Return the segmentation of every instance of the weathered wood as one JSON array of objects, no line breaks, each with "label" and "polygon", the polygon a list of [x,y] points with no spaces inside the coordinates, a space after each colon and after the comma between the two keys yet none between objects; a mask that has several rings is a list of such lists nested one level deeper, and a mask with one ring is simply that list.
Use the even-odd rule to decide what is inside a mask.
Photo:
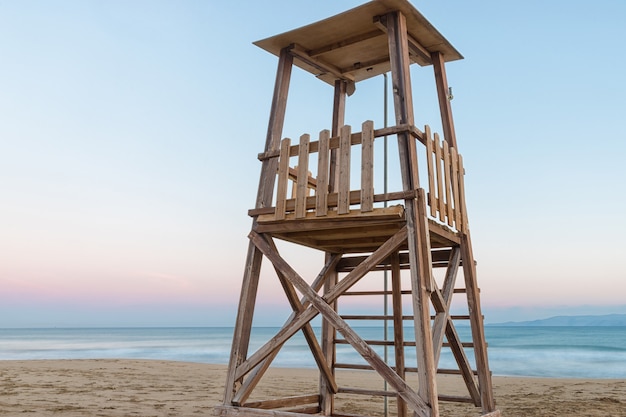
[{"label": "weathered wood", "polygon": [[363,122],[362,129],[361,160],[361,199],[360,203],[362,212],[370,212],[373,210],[374,180],[374,151],[373,146],[374,142],[373,129],[374,126],[372,121]]},{"label": "weathered wood", "polygon": [[354,81],[354,78],[350,75],[343,72],[342,69],[321,60],[316,57],[310,56],[305,48],[298,44],[294,44],[290,50],[293,55],[313,67],[317,68],[321,72],[328,73],[332,74],[335,78],[340,79]]},{"label": "weathered wood", "polygon": [[[404,123],[386,128],[374,129],[374,139],[401,134],[408,134],[414,138],[417,139],[425,145],[426,143],[424,133],[422,132],[415,126]],[[268,159],[278,158],[280,154],[278,149],[257,154],[257,159],[261,161]],[[339,149],[339,134],[333,130],[331,137],[329,139],[329,149],[334,150]],[[351,133],[350,140],[351,145],[360,145],[362,136],[361,132]],[[309,153],[315,153],[319,151],[319,141],[311,141]],[[290,149],[290,156],[293,157],[298,155],[298,145],[292,145]]]},{"label": "weathered wood", "polygon": [[348,394],[370,396],[395,397],[399,396],[396,392],[390,391],[376,390],[359,388],[345,387],[339,387],[339,393]]},{"label": "weathered wood", "polygon": [[[373,197],[374,203],[386,202],[393,202],[401,200],[411,199],[415,198],[415,190],[410,190],[379,194],[375,194]],[[248,211],[248,215],[252,217],[264,215],[272,215],[269,217],[262,218],[261,222],[272,218],[275,212],[275,207],[265,207],[267,208],[251,209]],[[354,190],[350,191],[349,200],[350,205],[354,205],[359,204],[361,197],[361,190]],[[338,202],[338,193],[329,193],[327,197],[327,205],[329,209],[337,206]],[[306,204],[307,211],[316,209],[316,197],[307,197]],[[295,210],[295,199],[288,199],[286,203],[286,211],[291,212]]]},{"label": "weathered wood", "polygon": [[437,193],[438,207],[438,217],[440,221],[445,222],[445,204],[443,186],[445,181],[443,175],[444,170],[443,163],[441,142],[440,142],[438,133],[434,133],[435,160],[436,178]]},{"label": "weathered wood", "polygon": [[461,209],[460,202],[459,181],[460,183],[458,164],[458,154],[456,148],[452,147],[450,150],[451,167],[452,187],[452,192],[454,204],[454,218],[455,222],[454,226],[457,230],[461,231]]},{"label": "weathered wood", "polygon": [[437,202],[435,190],[435,169],[433,161],[434,146],[430,128],[427,124],[425,128],[426,152],[427,168],[428,182],[429,188],[428,199],[428,203],[430,207],[430,214],[432,217],[436,217],[437,209]]},{"label": "weathered wood", "polygon": [[298,174],[296,192],[296,207],[295,214],[296,218],[304,218],[306,211],[306,199],[308,192],[308,179],[309,147],[310,137],[307,133],[300,137],[299,147],[298,166],[297,170]]},{"label": "weathered wood", "polygon": [[[259,278],[262,260],[261,254],[250,241],[248,247],[245,268],[233,338],[224,394],[224,404],[230,403],[236,393],[237,385],[242,380],[235,375],[237,367],[244,361],[247,355],[254,312]],[[283,49],[280,53],[268,126],[264,152],[269,152],[278,150],[283,127],[293,60],[287,49]],[[263,161],[260,176],[255,208],[271,206],[276,178],[277,160]]]},{"label": "weathered wood", "polygon": [[281,156],[279,160],[276,205],[276,209],[273,217],[277,220],[281,220],[285,218],[287,195],[287,190],[289,174],[289,159],[288,154],[291,141],[288,137],[281,141]]},{"label": "weathered wood", "polygon": [[435,363],[439,363],[439,359],[442,345],[445,333],[445,327],[448,322],[448,318],[450,315],[449,309],[452,301],[452,297],[455,284],[461,256],[459,247],[456,247],[451,249],[448,265],[441,292],[437,291],[432,293],[431,297],[442,297],[438,302],[433,302],[433,305],[441,305],[436,314],[433,325],[433,343],[434,359]]},{"label": "weathered wood", "polygon": [[[328,304],[326,300],[321,297],[309,287],[305,280],[301,278],[285,260],[268,245],[260,235],[251,235],[251,239],[259,249],[311,303],[318,312],[324,316],[344,337],[352,346],[378,373],[418,414],[426,417],[430,415],[430,406],[423,401],[421,397],[380,358],[376,352],[349,326],[341,318]],[[341,287],[342,281],[335,288]]]},{"label": "weathered wood", "polygon": [[[402,290],[400,263],[399,253],[397,251],[390,257],[391,267],[391,279],[392,301],[394,340],[395,372],[404,380],[406,380],[405,370],[404,337]],[[397,417],[406,417],[408,412],[406,403],[400,396],[397,401]]]},{"label": "weathered wood", "polygon": [[[407,220],[407,236],[410,259],[411,283],[413,292],[412,301],[415,318],[414,324],[416,338],[420,343],[420,347],[416,348],[418,367],[419,396],[432,410],[430,414],[437,416],[439,412],[435,375],[436,370],[432,359],[432,341],[430,331],[428,298],[425,284],[430,285],[430,270],[425,277],[424,268],[431,266],[429,260],[421,266],[423,247],[426,243],[424,238],[428,238],[428,229],[426,223],[426,233],[423,237],[419,235],[417,222],[421,216],[418,211],[418,203],[414,200],[406,200]],[[392,74],[394,105],[397,124],[407,123],[413,125],[413,108],[409,64],[409,59],[406,23],[404,16],[398,12],[387,13],[385,25],[388,31],[389,54]],[[410,142],[415,141],[406,134],[398,134],[398,149],[400,157],[400,168],[404,190],[417,189],[418,185],[414,181],[418,171],[413,155],[410,154],[412,149]],[[414,410],[417,414],[420,410]]]},{"label": "weathered wood", "polygon": [[465,196],[464,175],[465,173],[462,156],[459,153],[458,158],[459,180],[459,198],[461,214],[461,226],[459,230],[464,233],[469,233],[469,228],[466,207],[465,200]]},{"label": "weathered wood", "polygon": [[[449,342],[448,344],[459,368],[459,371],[462,376],[470,395],[474,400],[475,406],[480,406],[481,402],[479,388],[474,377],[478,373],[473,370],[469,360],[463,348],[466,345],[461,340],[449,317],[445,329],[446,337]],[[474,347],[474,343],[472,343],[470,347]]]},{"label": "weathered wood", "polygon": [[[319,370],[331,392],[336,393],[338,388],[332,371],[325,359],[324,355],[313,330],[309,322],[302,327],[303,334]],[[303,311],[305,307],[299,299],[297,294],[293,286],[281,270],[276,269],[277,275],[293,311],[297,314]],[[271,239],[266,239],[266,241],[273,251],[277,252],[275,245]]]},{"label": "weathered wood", "polygon": [[349,125],[346,125],[341,128],[340,135],[339,158],[338,201],[337,210],[339,214],[347,214],[350,210],[350,156],[351,152],[350,135],[350,131],[351,129]]},{"label": "weathered wood", "polygon": [[[320,132],[319,139],[318,167],[317,182],[317,186],[315,196],[316,206],[315,208],[317,216],[325,216],[328,211],[329,176],[329,144],[330,130],[324,130]],[[306,200],[305,202],[305,209],[306,207]]]},{"label": "weathered wood", "polygon": [[493,396],[493,390],[488,361],[484,330],[483,320],[480,302],[480,295],[478,289],[476,276],[476,268],[474,260],[469,230],[462,235],[462,241],[461,248],[463,263],[463,267],[469,314],[471,315],[470,323],[472,331],[472,337],[474,344],[474,352],[478,374],[481,398],[481,404],[483,412],[487,413],[495,411],[495,402]]},{"label": "weathered wood", "polygon": [[248,408],[269,409],[291,407],[314,403],[319,403],[319,394],[313,394],[311,395],[306,395],[294,396],[276,399],[248,402],[243,406]]},{"label": "weathered wood", "polygon": [[[309,306],[306,310],[291,317],[272,339],[267,342],[253,354],[248,357],[236,370],[235,375],[238,379],[247,374],[259,364],[263,360],[278,349],[304,325],[317,316],[318,312],[316,309]],[[407,238],[407,231],[404,227],[383,244],[356,268],[345,276],[324,298],[328,304],[333,302],[342,294],[354,285],[373,268],[381,261],[386,258],[402,244]],[[259,239],[258,234],[253,231],[249,236],[254,245],[254,240]]]},{"label": "weathered wood", "polygon": [[[237,393],[232,400],[233,405],[239,405],[245,402],[266,371],[269,367],[276,356],[279,352],[279,347],[272,352],[262,362],[258,364],[243,383]],[[332,255],[327,257],[326,263],[316,278],[310,286],[317,292],[321,287],[329,278],[329,274],[334,273],[337,264],[342,257],[339,255]],[[300,302],[303,308],[308,306],[308,302],[301,298]],[[328,384],[329,390],[336,390],[336,385],[332,384]],[[327,380],[325,373],[321,373],[320,378],[325,381]],[[287,321],[288,322],[295,317],[296,312],[294,312]]]},{"label": "weathered wood", "polygon": [[310,417],[310,413],[298,413],[280,410],[265,410],[256,408],[238,407],[219,405],[213,409],[213,416],[230,417]]},{"label": "weathered wood", "polygon": [[451,147],[456,148],[457,146],[456,138],[453,120],[450,100],[448,96],[449,94],[449,90],[445,68],[444,57],[442,53],[437,51],[431,54],[434,72],[441,117],[444,137]]},{"label": "weathered wood", "polygon": [[452,181],[451,174],[451,168],[449,148],[448,142],[444,141],[442,150],[444,162],[444,191],[446,202],[446,210],[447,224],[452,227],[454,226],[453,201],[451,181]]}]

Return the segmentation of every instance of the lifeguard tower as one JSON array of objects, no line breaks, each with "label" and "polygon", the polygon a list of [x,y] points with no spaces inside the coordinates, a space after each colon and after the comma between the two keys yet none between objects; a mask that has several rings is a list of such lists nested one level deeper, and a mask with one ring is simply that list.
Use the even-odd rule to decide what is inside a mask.
[{"label": "lifeguard tower", "polygon": [[[440,402],[461,402],[481,416],[500,417],[494,401],[475,267],[465,204],[463,159],[458,152],[444,64],[463,57],[407,0],[375,0],[330,18],[254,43],[279,58],[265,147],[259,156],[261,171],[256,206],[248,212],[253,219],[223,403],[215,408],[215,414],[225,417],[296,417],[312,414],[330,416],[355,414],[336,407],[342,395],[388,398],[393,404],[393,415],[440,416]],[[293,64],[335,88],[331,124],[314,136],[303,134],[295,141],[281,137]],[[319,370],[314,391],[278,398],[255,395],[255,390],[285,343],[301,331]],[[366,121],[356,129],[344,124],[346,98],[360,81],[390,72],[396,125],[385,128]],[[269,259],[291,307],[283,327],[255,352],[249,353],[253,318],[263,258]],[[433,66],[444,140],[427,127],[415,127],[410,72],[409,65]],[[387,137],[397,141],[401,187],[393,191],[375,189],[374,158],[375,142]],[[275,244],[277,239],[324,252],[319,258],[325,260],[315,277],[302,276],[282,255]],[[342,299],[355,296],[391,297],[391,314],[345,315],[338,309]],[[340,374],[348,370],[378,374],[386,389],[369,389],[342,385]],[[389,320],[394,331],[390,340],[368,340],[359,331],[358,320]],[[370,275],[380,276],[381,270],[391,274],[391,289],[380,287],[375,290],[355,291],[355,285]],[[468,391],[462,395],[439,392],[438,381],[444,373],[461,379]],[[337,347],[351,346],[364,360],[360,363],[345,363],[337,359]],[[472,341],[462,341],[455,325],[461,319],[470,325]],[[453,295],[467,303],[467,315],[451,314]],[[450,349],[455,366],[446,370],[439,366],[442,349]],[[393,352],[393,363],[387,363],[376,350],[387,345]],[[321,315],[321,336],[316,335],[310,320]],[[456,283],[459,270],[463,276],[464,285]]]}]

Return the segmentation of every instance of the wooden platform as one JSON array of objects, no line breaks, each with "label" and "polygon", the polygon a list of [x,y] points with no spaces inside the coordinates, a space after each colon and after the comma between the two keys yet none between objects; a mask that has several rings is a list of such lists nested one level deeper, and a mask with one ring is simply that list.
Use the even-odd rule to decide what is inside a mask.
[{"label": "wooden platform", "polygon": [[[254,228],[256,233],[267,233],[279,239],[327,252],[334,253],[352,253],[373,252],[402,228],[406,225],[406,221],[404,207],[400,205],[384,208],[377,208],[372,211],[363,213],[359,210],[353,210],[346,214],[340,215],[335,210],[322,217],[316,216],[314,212],[307,213],[305,217],[297,219],[294,213],[288,214],[285,219],[276,220],[273,214],[260,215]],[[444,225],[432,220],[429,224],[432,248],[458,246],[460,241],[456,232]],[[406,246],[400,249],[405,250]]]}]

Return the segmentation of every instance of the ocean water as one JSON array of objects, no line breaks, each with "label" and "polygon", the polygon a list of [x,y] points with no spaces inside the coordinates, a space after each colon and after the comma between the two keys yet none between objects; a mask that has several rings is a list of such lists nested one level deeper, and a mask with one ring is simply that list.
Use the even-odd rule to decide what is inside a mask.
[{"label": "ocean water", "polygon": [[[225,327],[204,328],[62,328],[40,329],[0,329],[0,360],[57,359],[124,358],[133,359],[153,359],[224,364],[228,363],[233,329]],[[589,378],[626,378],[626,327],[552,327],[486,326],[486,333],[490,366],[494,375]],[[274,366],[287,367],[316,367],[304,338],[298,333],[284,347],[274,361]],[[250,352],[254,351],[275,334],[278,328],[254,328],[252,334]],[[337,362],[352,363],[366,363],[349,345],[339,344],[337,348]],[[384,337],[382,327],[354,327],[365,340],[380,340]],[[455,362],[448,348],[443,348],[439,368],[456,368]],[[408,366],[415,366],[415,348],[407,347],[405,353]],[[456,328],[462,341],[472,341],[468,327]],[[412,328],[405,328],[405,340],[413,339]],[[393,349],[389,348],[387,354],[389,362],[393,363]],[[383,347],[376,346],[375,350],[384,358],[385,352]],[[471,349],[467,349],[469,357],[473,364]]]}]

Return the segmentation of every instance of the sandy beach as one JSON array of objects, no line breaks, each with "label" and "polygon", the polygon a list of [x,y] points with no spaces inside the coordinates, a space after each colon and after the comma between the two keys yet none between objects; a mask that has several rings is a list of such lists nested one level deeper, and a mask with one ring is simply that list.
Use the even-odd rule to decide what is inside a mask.
[{"label": "sandy beach", "polygon": [[[67,416],[207,416],[213,415],[213,406],[221,402],[226,366],[181,362],[142,360],[37,360],[33,361],[0,361],[0,415]],[[495,394],[499,409],[507,416],[626,416],[626,380],[522,378],[514,377],[494,377]],[[315,393],[317,371],[310,369],[273,369],[258,389],[258,396],[275,395],[277,386],[285,387],[284,381],[294,394]],[[338,401],[337,408],[344,412],[379,416],[383,413],[380,403],[366,397],[346,397]],[[377,387],[381,382],[362,372],[342,373],[340,383]],[[479,416],[479,411],[466,404],[443,403],[441,415],[446,416]],[[439,381],[440,391],[448,394],[463,393],[457,378],[445,377]],[[290,395],[285,390],[281,388],[281,395]]]}]

